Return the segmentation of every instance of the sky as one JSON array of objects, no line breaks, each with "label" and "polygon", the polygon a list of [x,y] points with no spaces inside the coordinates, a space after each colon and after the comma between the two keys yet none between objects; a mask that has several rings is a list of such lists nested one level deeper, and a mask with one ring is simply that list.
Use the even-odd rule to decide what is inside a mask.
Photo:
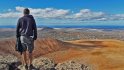
[{"label": "sky", "polygon": [[23,16],[23,12],[22,14],[24,8],[29,8],[31,12],[31,16],[32,14],[36,20],[38,26],[39,25],[74,25],[122,25],[120,26],[124,25],[124,0],[0,0],[0,25],[16,25],[19,18]]}]

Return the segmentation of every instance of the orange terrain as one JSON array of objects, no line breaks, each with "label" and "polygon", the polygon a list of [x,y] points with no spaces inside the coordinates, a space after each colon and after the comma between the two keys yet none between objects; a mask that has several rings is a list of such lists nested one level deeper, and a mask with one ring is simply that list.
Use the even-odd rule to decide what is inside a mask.
[{"label": "orange terrain", "polygon": [[[52,59],[57,63],[58,63],[71,60],[77,61],[77,62],[88,65],[88,66],[94,70],[124,70],[124,41],[114,40],[83,40],[67,41],[65,42],[54,39],[53,39],[47,38],[49,39],[38,39],[35,43],[35,49],[33,55],[34,53],[34,58],[41,57],[47,57]],[[20,57],[18,53],[15,51],[14,50],[15,44],[15,40],[13,39],[11,39],[0,41],[0,52],[5,52],[7,54],[11,53],[12,54],[18,56],[16,57]]]},{"label": "orange terrain", "polygon": [[70,47],[71,46],[74,48],[70,48],[66,50],[59,51],[52,53],[46,54],[45,56],[55,60],[57,63],[66,61],[71,60],[75,60],[75,61],[89,65],[93,70],[124,70],[124,43],[123,41],[115,40],[78,40],[74,41],[70,41],[67,43],[71,43]]}]

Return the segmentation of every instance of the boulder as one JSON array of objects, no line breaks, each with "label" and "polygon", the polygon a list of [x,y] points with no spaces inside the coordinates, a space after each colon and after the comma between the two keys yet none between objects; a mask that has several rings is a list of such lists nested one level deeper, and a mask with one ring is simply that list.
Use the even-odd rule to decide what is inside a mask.
[{"label": "boulder", "polygon": [[[56,63],[52,60],[48,58],[44,57],[37,57],[39,58],[35,58],[32,63],[34,67],[35,68],[31,70],[90,70],[86,65],[78,63],[78,62],[71,60],[72,61],[67,61],[63,63],[54,64]],[[18,60],[15,56],[11,55],[6,55],[8,56],[0,56],[0,70],[25,70],[25,69],[22,65],[22,68],[20,64],[20,66],[17,65],[18,64]],[[17,66],[19,67],[17,68],[16,66]]]},{"label": "boulder", "polygon": [[[0,70],[10,70],[10,65],[12,67],[11,63],[12,64],[14,64],[14,62],[18,62],[17,56],[16,58],[14,55],[0,55]],[[14,66],[13,65],[13,67],[14,67]],[[11,68],[11,70],[12,70],[12,69]]]},{"label": "boulder", "polygon": [[78,63],[74,61],[67,61],[69,62],[60,63],[59,62],[55,68],[57,70],[89,70],[88,67],[82,64]]},{"label": "boulder", "polygon": [[4,64],[0,63],[0,70],[9,70],[9,66],[6,64]]},{"label": "boulder", "polygon": [[55,63],[54,62],[54,61],[48,58],[42,57],[34,59],[32,63],[35,68],[41,70],[54,70]]}]

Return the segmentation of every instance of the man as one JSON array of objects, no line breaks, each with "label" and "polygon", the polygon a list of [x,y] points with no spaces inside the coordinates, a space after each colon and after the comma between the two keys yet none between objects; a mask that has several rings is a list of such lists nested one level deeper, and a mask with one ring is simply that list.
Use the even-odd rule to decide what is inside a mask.
[{"label": "man", "polygon": [[[32,15],[30,15],[30,10],[27,8],[25,8],[23,12],[24,16],[19,19],[17,24],[16,35],[17,38],[21,38],[20,39],[22,46],[23,50],[22,55],[22,65],[25,66],[26,70],[27,69],[29,68],[29,69],[33,66],[32,63],[32,53],[34,49],[34,40],[38,39],[37,38],[37,29],[35,21]],[[28,53],[28,59],[30,60],[27,60],[27,51]]]}]

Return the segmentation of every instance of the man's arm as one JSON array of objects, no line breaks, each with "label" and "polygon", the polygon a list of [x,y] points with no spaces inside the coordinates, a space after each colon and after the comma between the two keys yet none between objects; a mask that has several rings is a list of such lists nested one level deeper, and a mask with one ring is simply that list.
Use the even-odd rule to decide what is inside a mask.
[{"label": "man's arm", "polygon": [[16,32],[16,38],[20,37],[20,32],[19,34],[20,26],[20,18],[17,23]]},{"label": "man's arm", "polygon": [[36,23],[34,17],[33,20],[34,23],[33,24],[34,34],[33,32],[34,36],[33,39],[36,40],[37,38],[37,28]]}]

